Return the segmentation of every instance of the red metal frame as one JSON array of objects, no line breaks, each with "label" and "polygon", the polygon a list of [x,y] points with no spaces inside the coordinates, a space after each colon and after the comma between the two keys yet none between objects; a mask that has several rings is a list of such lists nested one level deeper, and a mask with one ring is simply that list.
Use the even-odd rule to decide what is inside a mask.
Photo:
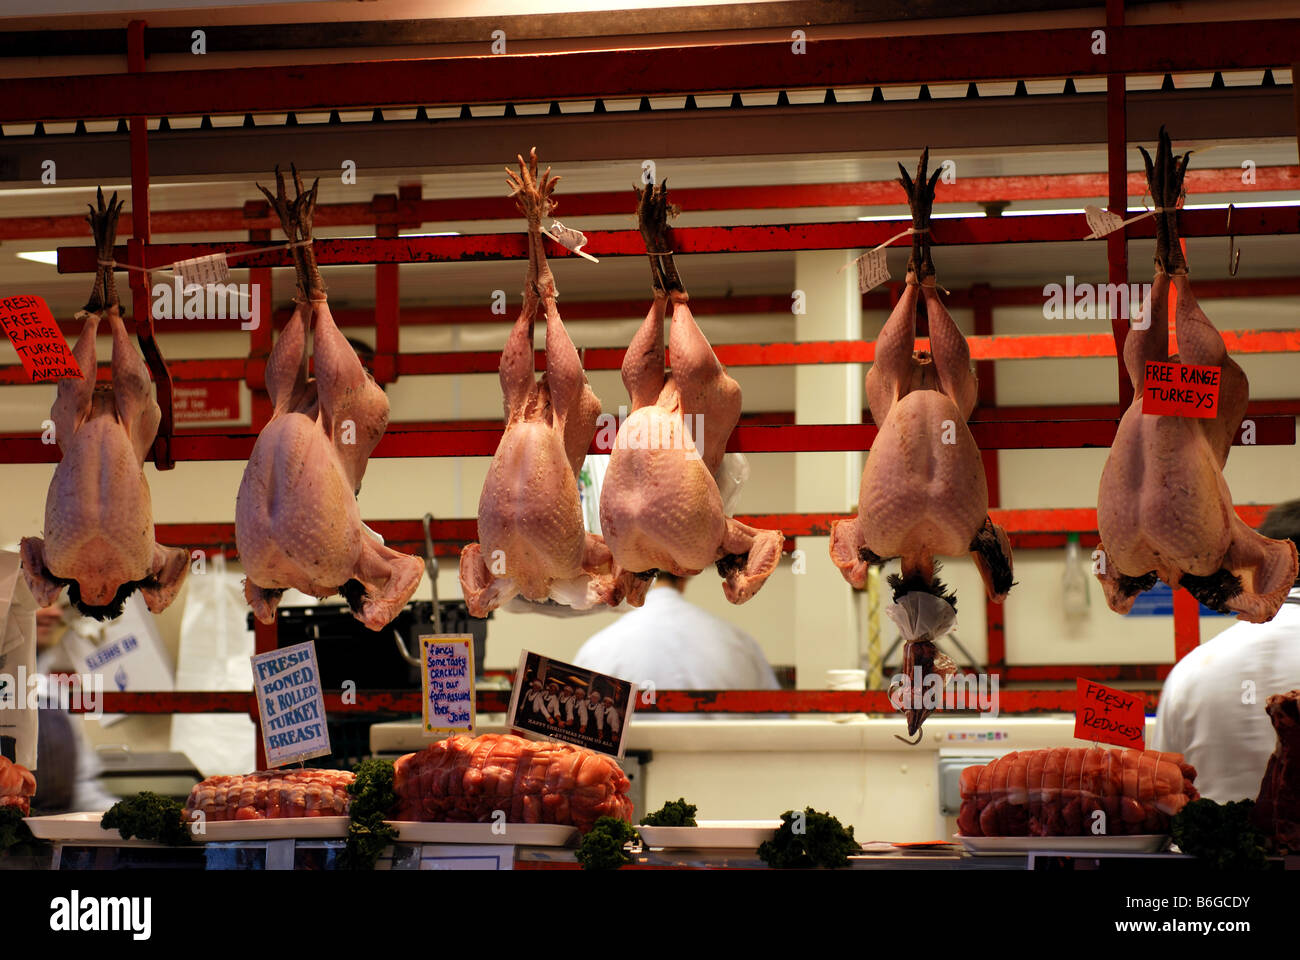
[{"label": "red metal frame", "polygon": [[[512,101],[519,89],[539,100],[658,94],[940,81],[1099,75],[1107,76],[1108,197],[1111,209],[1125,212],[1131,183],[1135,196],[1143,181],[1126,170],[1125,76],[1135,74],[1288,64],[1300,43],[1300,20],[1124,26],[1122,0],[1107,0],[1106,54],[1094,56],[1092,29],[816,40],[816,57],[790,57],[785,41],[662,49],[400,61],[144,73],[144,22],[129,26],[130,72],[119,76],[11,79],[0,112],[2,122],[131,116],[133,240],[118,259],[152,268],[211,252],[247,250],[265,241],[267,210],[244,210],[249,244],[149,244],[147,135],[142,117],[365,106]],[[397,342],[397,263],[523,258],[524,237],[505,233],[452,238],[396,237],[397,225],[428,214],[450,216],[453,207],[403,195],[394,205],[380,199],[339,216],[375,216],[377,237],[317,241],[320,264],[376,263],[378,269],[375,318],[381,368],[391,358],[393,376],[447,363],[458,373],[482,361],[470,355],[453,360],[401,357]],[[889,223],[849,223],[683,228],[674,233],[678,253],[872,247],[893,233]],[[661,692],[656,709],[761,712],[893,712],[883,693],[735,692],[716,694]],[[1113,416],[1061,424],[1015,421],[1008,410],[972,425],[994,468],[997,447],[1108,445],[1115,429]],[[1021,218],[971,218],[937,221],[934,239],[942,244],[1078,241],[1082,233],[1076,216],[1041,215]],[[731,450],[866,449],[875,430],[867,425],[775,425],[738,428]],[[490,455],[500,430],[395,430],[378,455]],[[113,712],[255,711],[252,693],[108,694],[103,707]],[[1066,530],[1079,530],[1086,543],[1096,522],[1094,510],[1001,511],[990,512],[1021,544],[1050,545]],[[1300,233],[1300,209],[1249,209],[1237,213],[1236,235]],[[991,337],[974,339],[972,353],[991,385],[991,358],[1046,355],[1047,341]],[[243,459],[252,435],[188,434],[177,438],[178,454]],[[859,202],[874,185],[788,187],[773,203],[803,194],[798,206]],[[1073,689],[1004,692],[1003,711],[1073,709]],[[253,427],[260,428],[270,410],[257,392],[272,325],[269,321],[251,336],[250,359],[242,371],[255,391]],[[1155,227],[1145,220],[1107,239],[1110,282],[1127,282],[1127,239],[1153,236]],[[599,256],[641,256],[639,234],[615,231],[590,233],[588,251]],[[1057,349],[1121,356],[1126,323],[1117,317],[1111,338],[1058,339]],[[1195,646],[1196,605],[1180,591],[1174,600],[1177,655]],[[790,362],[796,345],[738,345],[729,364]],[[418,713],[417,694],[386,692],[360,697],[353,708]],[[765,518],[791,535],[825,534],[833,515],[786,515]],[[269,267],[289,265],[287,253],[278,250],[245,259],[265,290],[263,317],[271,317]],[[1059,679],[1063,671],[1139,673],[1150,666],[1128,667],[1009,667],[1006,675]],[[1188,211],[1183,218],[1187,236],[1221,236],[1224,220],[1216,211]],[[695,208],[758,205],[743,187],[695,195]],[[793,362],[867,362],[863,350],[823,344]],[[60,272],[87,272],[96,268],[89,248],[60,248]],[[1264,350],[1296,350],[1295,331],[1241,334]],[[1294,442],[1294,418],[1286,429],[1262,416],[1259,441]],[[602,212],[611,195],[590,195],[568,210]],[[1097,189],[1093,179],[1055,180],[1044,189]],[[256,625],[256,649],[275,647],[274,626]],[[147,287],[133,276],[137,316],[147,316]],[[1118,363],[1119,411],[1126,407],[1132,390]],[[438,533],[468,535],[465,521],[441,521]],[[487,201],[468,200],[457,215],[487,214]],[[504,709],[500,694],[480,693],[481,709]],[[12,443],[20,462],[42,462],[18,440]],[[233,540],[231,525],[192,525]],[[967,181],[945,201],[989,186]],[[600,351],[588,351],[589,369],[602,362]],[[1237,508],[1250,523],[1261,508]],[[1156,703],[1154,691],[1143,691],[1149,709]],[[1070,443],[1044,435],[1069,432]],[[336,694],[328,706],[344,708]],[[1041,290],[1025,302],[1042,302]]]},{"label": "red metal frame", "polygon": [[[1119,25],[1107,24],[1105,54],[1094,54],[1093,27],[953,34],[813,39],[807,56],[791,56],[789,40],[631,49],[167,71],[147,75],[119,74],[8,79],[0,108],[0,122],[77,120],[145,114],[158,117],[366,108],[413,105],[503,103],[533,101],[867,86],[873,85],[1140,74],[1276,67],[1291,63],[1300,44],[1300,19]],[[1108,0],[1108,21],[1122,9],[1117,0]]]},{"label": "red metal frame", "polygon": [[[776,184],[764,186],[673,188],[674,201],[691,212],[743,210],[798,209],[849,206],[900,206],[897,180],[808,184]],[[327,204],[318,205],[313,221],[316,228],[389,224],[413,230],[427,223],[515,220],[519,214],[505,196],[425,199],[417,196],[382,202]],[[937,204],[965,202],[1086,199],[1109,194],[1108,175],[1088,173],[990,177],[963,177],[950,184],[937,184]],[[278,230],[279,221],[266,213],[251,221],[244,209],[213,208],[150,212],[151,232],[162,234],[227,233],[248,229]],[[1258,167],[1254,184],[1242,184],[1240,168],[1189,170],[1184,183],[1189,195],[1283,191],[1300,188],[1300,166]],[[80,237],[86,232],[84,217],[70,216],[0,218],[0,240]],[[626,191],[562,194],[562,215],[567,219],[580,216],[623,215],[629,211]],[[1127,176],[1128,197],[1139,198],[1145,191],[1145,174],[1135,171]],[[124,234],[133,228],[132,211],[123,211],[118,226]]]},{"label": "red metal frame", "polygon": [[[876,247],[898,233],[897,221],[851,221],[838,222],[674,228],[675,253],[686,254],[826,250]],[[449,236],[413,236],[390,238],[321,238],[312,242],[319,266],[394,263],[472,262],[527,259],[527,238],[522,232]],[[932,228],[935,245],[1007,244],[1082,241],[1089,230],[1075,214],[1044,214],[1013,217],[970,217],[936,220]],[[141,254],[121,248],[115,254],[119,262],[158,270],[181,260],[220,253],[238,254],[240,267],[292,267],[289,250],[277,249],[249,254],[256,247],[242,242],[200,242],[179,244],[151,244]],[[1237,237],[1300,234],[1300,205],[1289,207],[1242,208],[1233,212],[1233,232]],[[644,240],[637,230],[587,232],[585,252],[598,257],[645,256]],[[1226,236],[1226,213],[1221,210],[1191,210],[1183,212],[1183,233],[1189,238]],[[91,246],[57,247],[59,273],[92,273],[96,268],[96,250]],[[1149,218],[1126,227],[1129,239],[1154,238],[1154,222]],[[555,243],[548,245],[548,258],[578,256]]]}]

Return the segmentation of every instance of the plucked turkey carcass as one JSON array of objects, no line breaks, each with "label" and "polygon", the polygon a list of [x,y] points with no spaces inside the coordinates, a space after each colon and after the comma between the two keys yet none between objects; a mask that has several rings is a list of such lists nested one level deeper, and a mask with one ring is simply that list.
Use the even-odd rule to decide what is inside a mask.
[{"label": "plucked turkey carcass", "polygon": [[[549,167],[539,179],[535,148],[527,161],[519,157],[519,174],[506,168],[517,206],[527,219],[529,262],[522,309],[502,352],[499,377],[503,393],[505,428],[480,495],[477,530],[480,540],[463,548],[458,572],[470,614],[480,618],[517,595],[534,602],[552,601],[581,611],[602,604],[617,605],[623,598],[625,577],[621,577],[601,536],[585,531],[577,478],[594,435],[601,407],[587,380],[577,351],[558,313],[556,285],[544,251],[541,222],[556,207],[551,195],[560,177],[551,177]],[[535,378],[533,332],[540,310],[546,322],[546,372]]]},{"label": "plucked turkey carcass", "polygon": [[[778,565],[784,540],[781,531],[753,528],[725,515],[717,480],[728,440],[741,412],[741,388],[727,373],[691,314],[686,292],[673,262],[666,183],[638,188],[638,220],[650,259],[654,300],[646,318],[627,349],[621,375],[630,395],[632,410],[617,432],[601,492],[600,513],[602,532],[617,565],[640,576],[640,582],[627,598],[634,604],[642,603],[651,576],[659,569],[678,576],[692,576],[715,563],[728,601],[739,604],[754,596]],[[664,320],[669,300],[673,304],[669,346],[672,370],[665,373]]]},{"label": "plucked turkey carcass", "polygon": [[397,759],[394,770],[394,790],[399,799],[393,818],[400,821],[487,822],[498,819],[497,810],[503,812],[506,822],[516,823],[572,825],[587,833],[601,816],[610,816],[630,822],[633,810],[628,793],[630,781],[614,759],[590,750],[560,742],[534,741],[511,735],[486,734],[478,737],[456,736]]},{"label": "plucked turkey carcass", "polygon": [[1273,842],[1277,852],[1300,853],[1300,689],[1272,696],[1267,700],[1267,711],[1277,733],[1278,740],[1265,772],[1253,815],[1254,822]]},{"label": "plucked turkey carcass", "polygon": [[[915,181],[898,165],[913,217],[913,241],[902,295],[877,338],[874,361],[865,380],[870,413],[879,430],[868,454],[861,481],[857,516],[832,525],[830,556],[850,585],[865,587],[869,565],[899,557],[902,570],[889,578],[895,604],[911,593],[928,593],[955,606],[955,598],[937,577],[937,557],[970,554],[981,574],[989,599],[1000,603],[1013,585],[1011,546],[1006,533],[989,519],[987,487],[981,454],[966,423],[977,401],[977,381],[970,364],[968,344],[939,298],[928,231],[939,169],[927,178],[928,148],[921,156]],[[937,651],[931,636],[905,638],[904,673],[910,690],[918,666],[922,677],[955,673],[955,664]],[[917,309],[923,299],[929,328],[930,352],[915,350]],[[908,708],[909,735],[916,733],[929,711]]]},{"label": "plucked turkey carcass", "polygon": [[[59,380],[51,415],[62,456],[47,492],[43,537],[22,538],[20,548],[25,579],[40,606],[52,604],[66,585],[72,603],[83,615],[100,620],[120,617],[125,602],[138,588],[152,612],[162,612],[176,596],[188,571],[188,552],[156,543],[150,492],[143,470],[144,459],[154,442],[161,416],[144,361],[129,340],[122,320],[112,264],[117,219],[122,206],[115,193],[106,206],[101,189],[89,216],[100,262],[90,299],[77,316],[84,326],[72,351],[83,376]],[[110,383],[98,384],[95,340],[101,321],[107,323],[113,340]]]},{"label": "plucked turkey carcass", "polygon": [[[1153,587],[1158,577],[1174,588],[1182,586],[1209,608],[1252,622],[1270,621],[1279,608],[1297,575],[1297,549],[1291,541],[1265,538],[1245,524],[1236,513],[1222,472],[1248,403],[1248,378],[1229,354],[1220,335],[1199,306],[1189,284],[1185,257],[1180,247],[1177,208],[1190,153],[1175,159],[1163,127],[1155,161],[1143,150],[1151,196],[1158,207],[1155,274],[1149,299],[1149,325],[1128,330],[1123,358],[1136,395],[1122,419],[1099,483],[1098,520],[1102,553],[1095,568],[1111,609],[1127,614],[1138,594]],[[1217,367],[1221,373],[1217,415],[1210,419],[1144,413],[1144,364],[1154,361]],[[1176,292],[1176,329],[1179,353],[1169,355],[1168,305],[1171,286]]]},{"label": "plucked turkey carcass", "polygon": [[0,757],[0,808],[17,808],[24,817],[30,813],[30,801],[36,792],[36,783],[34,775],[25,767],[15,763],[4,757]]},{"label": "plucked turkey carcass", "polygon": [[1179,754],[1135,749],[1059,748],[1011,752],[985,765],[966,767],[960,778],[961,806],[958,819],[959,833],[968,836],[1035,836],[1138,835],[1167,833],[1171,818],[1198,795],[1193,783],[1197,772]]},{"label": "plucked turkey carcass", "polygon": [[290,818],[347,817],[350,807],[349,787],[355,776],[349,771],[317,769],[263,770],[245,775],[225,775],[210,777],[194,786],[186,802],[187,818],[192,818],[195,812],[201,812],[207,822]]},{"label": "plucked turkey carcass", "polygon": [[[274,412],[258,437],[243,476],[236,505],[236,541],[245,573],[245,597],[260,621],[272,624],[280,598],[289,587],[321,599],[342,593],[357,619],[374,631],[388,624],[402,609],[419,584],[425,565],[418,559],[390,549],[363,526],[356,497],[370,456],[388,423],[389,402],[333,321],[310,244],[317,185],[305,192],[295,169],[296,199],[288,201],[283,176],[276,170],[277,196],[260,187],[274,207],[292,245],[298,283],[296,307],[268,358],[265,379]],[[314,376],[308,377],[309,331],[313,339]]]}]

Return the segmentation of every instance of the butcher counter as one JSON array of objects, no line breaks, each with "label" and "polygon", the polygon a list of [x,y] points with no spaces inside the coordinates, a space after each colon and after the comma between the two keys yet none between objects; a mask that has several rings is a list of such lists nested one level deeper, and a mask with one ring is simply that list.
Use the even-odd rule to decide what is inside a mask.
[{"label": "butcher counter", "polygon": [[[626,740],[633,799],[637,813],[658,809],[667,801],[684,798],[697,806],[700,819],[758,820],[779,818],[784,811],[809,807],[834,814],[863,841],[934,841],[953,837],[960,802],[956,784],[963,767],[1009,751],[1075,745],[1073,714],[992,717],[939,713],[927,719],[922,741],[912,746],[896,738],[907,730],[899,714],[879,717],[852,715],[838,718],[752,719],[632,719]],[[417,720],[375,724],[371,729],[371,753],[392,758],[428,745]],[[477,733],[504,732],[501,715],[481,715]]]}]

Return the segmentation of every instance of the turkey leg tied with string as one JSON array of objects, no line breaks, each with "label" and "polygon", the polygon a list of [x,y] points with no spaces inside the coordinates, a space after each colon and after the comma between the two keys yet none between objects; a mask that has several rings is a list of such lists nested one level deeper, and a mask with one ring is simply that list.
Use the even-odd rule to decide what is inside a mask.
[{"label": "turkey leg tied with string", "polygon": [[[390,549],[364,528],[356,499],[369,457],[387,427],[389,408],[387,399],[333,321],[310,243],[317,184],[305,192],[295,168],[296,198],[288,200],[283,175],[276,169],[277,194],[258,186],[276,211],[291,245],[298,285],[295,309],[268,358],[265,383],[273,405],[272,417],[259,435],[243,475],[236,506],[236,541],[246,574],[245,595],[257,618],[264,623],[274,623],[276,606],[289,587],[320,599],[342,593],[356,617],[374,631],[384,627],[400,612],[419,584],[424,565],[418,559]],[[309,333],[315,366],[314,376],[308,377]]]}]

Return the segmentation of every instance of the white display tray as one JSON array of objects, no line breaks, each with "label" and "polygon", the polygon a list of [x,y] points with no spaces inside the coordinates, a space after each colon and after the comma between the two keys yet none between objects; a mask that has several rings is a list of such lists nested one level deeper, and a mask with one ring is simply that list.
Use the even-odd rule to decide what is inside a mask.
[{"label": "white display tray", "polygon": [[1169,842],[1169,835],[1087,836],[1063,836],[1041,837],[1031,836],[995,837],[978,837],[955,834],[955,838],[973,855],[1015,855],[1052,852],[1073,853],[1152,853],[1162,851]]},{"label": "white display tray", "polygon": [[580,835],[576,827],[564,825],[546,824],[507,823],[499,825],[492,823],[460,823],[405,821],[384,821],[390,826],[398,830],[398,841],[410,843],[477,844],[507,844],[562,847],[575,843]]},{"label": "white display tray", "polygon": [[116,829],[104,829],[100,825],[104,812],[81,812],[25,818],[25,822],[33,835],[40,839],[63,842],[99,842],[123,845],[157,845],[150,841],[135,839],[124,841]]},{"label": "white display tray", "polygon": [[696,827],[670,827],[636,826],[637,831],[648,846],[669,849],[744,849],[755,851],[762,842],[773,839],[773,834],[782,826],[782,820],[698,820]]},{"label": "white display tray", "polygon": [[192,833],[192,838],[197,842],[250,842],[284,839],[339,839],[346,838],[350,821],[348,817],[294,817],[257,820],[207,821],[204,833]]}]

